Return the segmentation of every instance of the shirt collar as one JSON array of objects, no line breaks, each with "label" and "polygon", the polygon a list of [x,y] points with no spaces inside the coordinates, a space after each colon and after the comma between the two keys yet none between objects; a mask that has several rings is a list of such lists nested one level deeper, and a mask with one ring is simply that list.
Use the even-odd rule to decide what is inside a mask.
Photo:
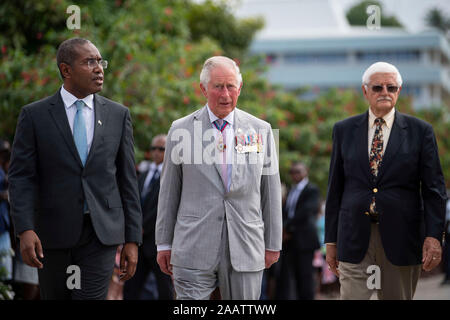
[{"label": "shirt collar", "polygon": [[71,108],[77,100],[82,100],[86,105],[88,107],[92,110],[93,108],[93,100],[94,96],[95,95],[91,94],[87,96],[82,99],[79,99],[69,92],[62,86],[60,91],[62,99],[67,109]]},{"label": "shirt collar", "polygon": [[155,162],[151,162],[150,167],[150,171],[154,171],[156,168],[160,173],[162,170],[163,163],[161,163],[158,165],[157,166]]},{"label": "shirt collar", "polygon": [[308,177],[303,178],[294,188],[297,190],[301,190],[305,188],[304,187],[308,184],[309,180]]},{"label": "shirt collar", "polygon": [[[393,127],[392,126],[394,121],[395,110],[395,107],[391,109],[391,111],[382,117],[385,122],[385,124],[389,129]],[[375,123],[374,122],[377,117],[373,114],[372,110],[369,107],[369,125],[371,128],[374,127]]]},{"label": "shirt collar", "polygon": [[[235,109],[234,109],[222,120],[226,120],[229,124],[229,125],[233,126],[234,118],[234,113]],[[218,119],[219,119],[210,109],[207,103],[206,106],[208,111],[210,122],[212,123]]]}]

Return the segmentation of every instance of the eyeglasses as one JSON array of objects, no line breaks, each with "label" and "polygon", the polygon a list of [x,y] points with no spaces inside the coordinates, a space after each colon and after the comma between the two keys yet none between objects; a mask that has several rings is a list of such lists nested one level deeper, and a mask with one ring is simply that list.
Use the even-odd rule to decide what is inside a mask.
[{"label": "eyeglasses", "polygon": [[108,61],[102,59],[96,60],[98,59],[87,59],[86,65],[87,63],[88,67],[92,69],[98,66],[99,65],[104,69],[106,69],[108,66]]},{"label": "eyeglasses", "polygon": [[157,147],[153,146],[149,149],[152,151],[157,150],[161,152],[164,152],[165,151],[165,147]]},{"label": "eyeglasses", "polygon": [[386,87],[387,91],[390,93],[396,93],[398,91],[399,87],[398,86],[386,85],[388,86],[374,85],[372,86],[371,87],[372,91],[377,93],[382,92],[384,87]]}]

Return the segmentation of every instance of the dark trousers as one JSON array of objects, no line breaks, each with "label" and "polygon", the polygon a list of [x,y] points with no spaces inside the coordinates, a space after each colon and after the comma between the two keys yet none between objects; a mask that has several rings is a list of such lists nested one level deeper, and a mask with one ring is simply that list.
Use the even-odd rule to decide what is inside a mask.
[{"label": "dark trousers", "polygon": [[139,258],[135,274],[132,278],[125,282],[123,293],[124,300],[140,300],[144,288],[150,272],[153,272],[155,276],[157,287],[159,300],[173,300],[174,296],[172,282],[170,277],[162,272],[156,260],[156,256],[147,257],[143,252],[142,247],[139,247]]},{"label": "dark trousers", "polygon": [[277,299],[286,300],[292,300],[296,299],[301,300],[314,300],[314,269],[312,264],[314,251],[297,251],[290,248],[282,251],[280,271],[277,283]]},{"label": "dark trousers", "polygon": [[[78,242],[74,248],[66,249],[43,249],[44,257],[42,261],[43,265],[43,269],[38,269],[41,298],[47,300],[102,300],[106,298],[113,271],[117,246],[106,246],[101,243],[96,235],[89,215],[85,215],[83,225],[82,233]],[[73,280],[77,273],[73,267],[69,269],[69,266],[75,266],[79,267],[80,275],[80,289],[75,288],[69,289],[70,285],[77,282]]]}]

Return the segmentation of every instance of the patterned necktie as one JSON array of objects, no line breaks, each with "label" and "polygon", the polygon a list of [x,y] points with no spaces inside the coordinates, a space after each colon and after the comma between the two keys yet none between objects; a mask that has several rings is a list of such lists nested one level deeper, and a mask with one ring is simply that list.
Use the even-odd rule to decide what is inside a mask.
[{"label": "patterned necktie", "polygon": [[[226,146],[226,131],[225,129],[228,124],[227,120],[218,119],[213,122],[213,123],[217,129],[221,132],[222,136],[222,142],[219,142],[218,148],[222,153],[222,161],[223,159],[221,166],[222,178],[225,189],[228,191],[228,167],[226,159],[226,153],[227,155]],[[222,147],[219,145],[222,144]]]},{"label": "patterned necktie", "polygon": [[[383,137],[382,126],[385,122],[383,118],[376,118],[374,122],[376,126],[375,131],[373,138],[369,157],[370,169],[373,176],[377,177],[382,160],[383,154]],[[373,195],[371,204],[369,209],[371,214],[377,214],[376,207],[375,198]]]},{"label": "patterned necktie", "polygon": [[77,110],[74,121],[73,126],[73,135],[76,146],[81,160],[84,167],[87,157],[88,153],[87,138],[86,126],[82,111],[85,104],[82,100],[77,100],[75,103]]}]

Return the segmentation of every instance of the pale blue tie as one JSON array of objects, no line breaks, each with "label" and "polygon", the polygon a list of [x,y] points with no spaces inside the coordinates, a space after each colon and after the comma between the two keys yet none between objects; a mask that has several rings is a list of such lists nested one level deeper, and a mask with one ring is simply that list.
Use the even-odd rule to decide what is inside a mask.
[{"label": "pale blue tie", "polygon": [[74,139],[80,158],[82,162],[83,166],[85,165],[88,153],[87,139],[87,135],[85,122],[82,111],[85,104],[82,100],[77,100],[75,103],[77,110],[74,121],[73,128],[73,135]]}]

